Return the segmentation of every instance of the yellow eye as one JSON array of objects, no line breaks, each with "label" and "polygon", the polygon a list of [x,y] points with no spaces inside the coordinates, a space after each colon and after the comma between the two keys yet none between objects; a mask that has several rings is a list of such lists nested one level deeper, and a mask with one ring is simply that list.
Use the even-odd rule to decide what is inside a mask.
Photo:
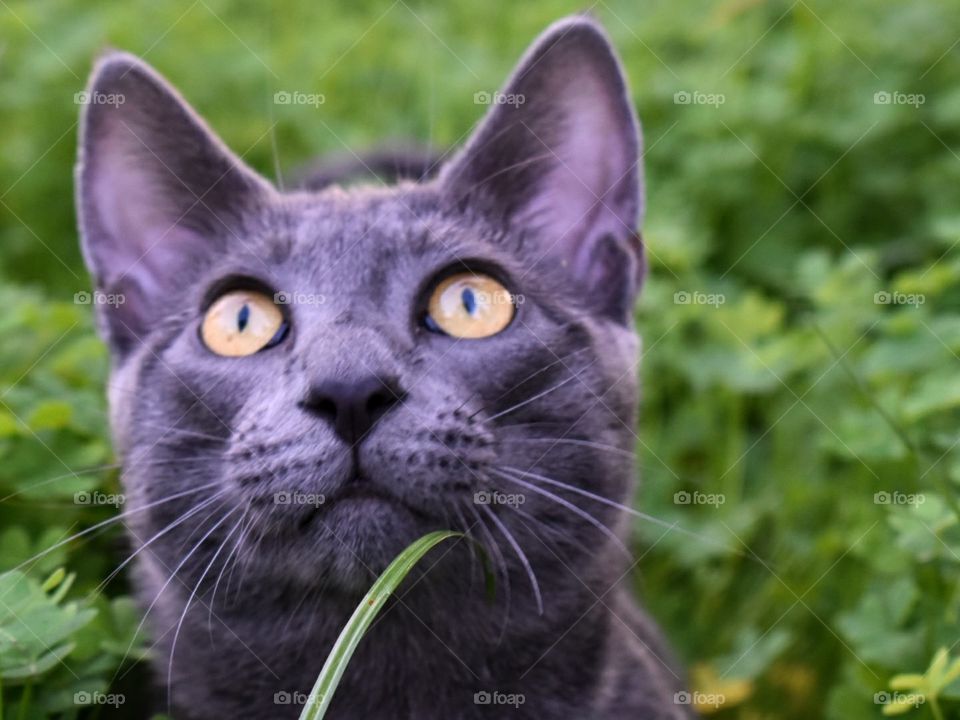
[{"label": "yellow eye", "polygon": [[515,312],[514,300],[509,291],[496,280],[488,276],[469,273],[462,273],[446,278],[434,289],[429,302],[427,322],[428,326],[454,337],[469,339],[489,337],[502,331],[511,321]]},{"label": "yellow eye", "polygon": [[237,290],[228,292],[218,298],[205,313],[201,329],[201,334],[204,344],[217,355],[233,357],[247,356],[281,340],[286,326],[283,314],[270,297],[257,291]]}]

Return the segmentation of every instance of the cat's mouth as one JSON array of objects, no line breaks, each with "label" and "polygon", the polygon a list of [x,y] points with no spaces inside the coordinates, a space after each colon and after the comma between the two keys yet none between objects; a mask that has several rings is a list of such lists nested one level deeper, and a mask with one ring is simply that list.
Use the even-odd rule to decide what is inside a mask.
[{"label": "cat's mouth", "polygon": [[[415,507],[370,482],[352,479],[314,506],[303,508],[287,522],[273,525],[280,543],[272,543],[279,551],[268,563],[270,572],[301,579],[308,584],[316,583],[318,577],[324,577],[341,588],[359,592],[365,589],[374,577],[385,568],[393,557],[412,541],[432,529],[438,529],[438,521],[423,510]],[[292,557],[300,558],[294,563],[287,562]]]},{"label": "cat's mouth", "polygon": [[340,507],[346,504],[385,504],[404,509],[415,514],[421,514],[394,496],[377,488],[362,478],[356,477],[349,482],[344,488],[325,498],[323,503],[315,506],[300,519],[299,526],[300,531],[306,530],[320,518],[326,517]]},{"label": "cat's mouth", "polygon": [[288,485],[283,492],[276,492],[277,485],[260,488],[260,495],[251,498],[258,510],[249,542],[256,548],[257,565],[272,576],[291,578],[311,586],[320,576],[350,591],[365,589],[376,575],[405,547],[425,533],[448,526],[450,521],[444,517],[445,505],[440,492],[424,493],[410,492],[409,478],[394,474],[388,465],[369,460],[362,464],[348,456],[320,467],[310,465],[306,474],[299,468],[291,468],[289,473],[276,472]]},{"label": "cat's mouth", "polygon": [[320,520],[329,527],[342,514],[355,518],[357,512],[380,510],[389,512],[391,509],[413,517],[419,522],[430,522],[431,516],[422,509],[412,506],[394,494],[380,488],[365,476],[362,471],[355,469],[353,476],[340,488],[325,497],[323,503],[313,507],[299,519],[298,527],[299,531],[307,531]]}]

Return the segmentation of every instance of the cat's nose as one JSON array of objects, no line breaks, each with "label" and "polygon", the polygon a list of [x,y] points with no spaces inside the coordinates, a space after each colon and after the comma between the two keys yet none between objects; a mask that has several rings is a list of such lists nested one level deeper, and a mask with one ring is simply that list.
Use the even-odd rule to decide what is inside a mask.
[{"label": "cat's nose", "polygon": [[341,439],[352,446],[360,442],[377,421],[403,398],[403,393],[396,381],[373,375],[348,381],[335,380],[320,382],[311,387],[305,399],[300,403],[300,407],[329,421]]}]

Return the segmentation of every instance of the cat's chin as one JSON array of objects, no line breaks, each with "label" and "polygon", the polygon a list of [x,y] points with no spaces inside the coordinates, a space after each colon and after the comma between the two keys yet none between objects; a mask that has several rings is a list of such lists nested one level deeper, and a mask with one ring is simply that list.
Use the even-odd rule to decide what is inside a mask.
[{"label": "cat's chin", "polygon": [[296,530],[269,540],[275,552],[260,553],[264,571],[275,578],[306,587],[322,585],[351,593],[364,593],[376,578],[405,547],[425,533],[437,528],[424,516],[394,499],[373,493],[350,493],[329,501],[301,519]]}]

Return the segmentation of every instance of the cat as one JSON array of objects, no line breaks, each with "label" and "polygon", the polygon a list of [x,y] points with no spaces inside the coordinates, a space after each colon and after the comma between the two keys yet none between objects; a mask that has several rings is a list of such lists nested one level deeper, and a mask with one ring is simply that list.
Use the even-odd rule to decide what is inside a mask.
[{"label": "cat", "polygon": [[[175,720],[296,718],[333,642],[370,583],[406,545],[429,531],[454,528],[469,535],[436,548],[409,577],[359,647],[333,699],[329,717],[339,720],[501,718],[614,720],[691,717],[680,673],[657,627],[630,597],[629,517],[620,507],[634,490],[639,348],[632,312],[645,269],[639,231],[643,197],[639,128],[619,60],[596,20],[578,15],[552,24],[531,46],[501,93],[484,96],[491,104],[469,141],[428,178],[384,187],[319,184],[322,189],[280,192],[231,153],[168,83],[138,58],[115,50],[98,59],[82,115],[76,181],[83,254],[98,291],[124,300],[97,304],[98,327],[111,352],[110,418],[127,498],[126,524],[135,553],[134,583],[153,642],[153,666]],[[494,597],[484,592],[484,564],[495,575]]]}]

